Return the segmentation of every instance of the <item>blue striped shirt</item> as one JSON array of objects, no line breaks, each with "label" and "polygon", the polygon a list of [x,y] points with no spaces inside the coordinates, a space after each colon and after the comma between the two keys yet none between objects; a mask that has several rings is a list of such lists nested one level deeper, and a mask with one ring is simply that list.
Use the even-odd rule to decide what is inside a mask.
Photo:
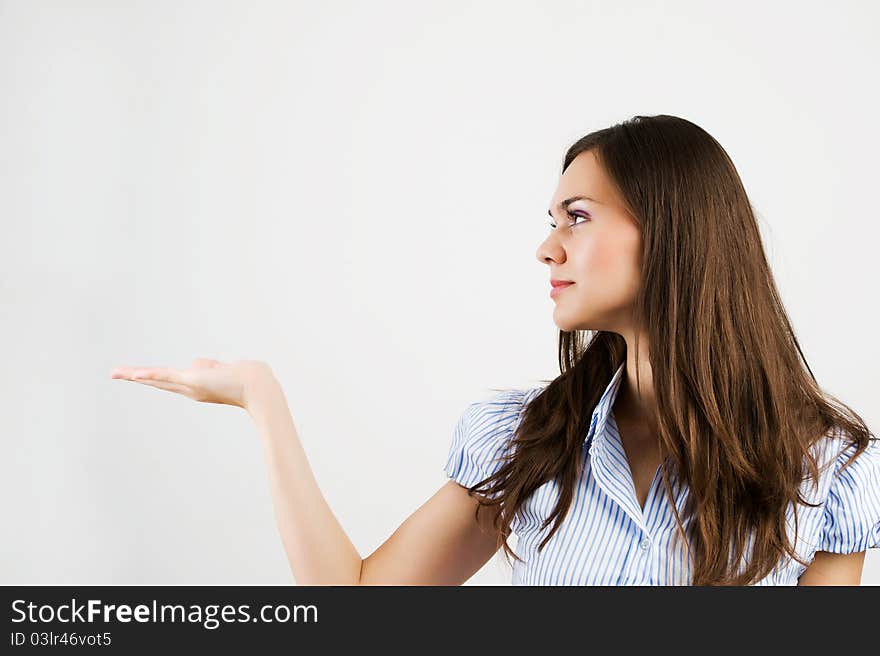
[{"label": "blue striped shirt", "polygon": [[[689,585],[692,571],[658,470],[650,486],[643,510],[639,504],[612,408],[625,366],[619,366],[592,413],[590,428],[584,440],[583,463],[570,510],[559,529],[539,553],[537,548],[554,524],[540,528],[555,506],[559,492],[556,481],[548,481],[534,491],[513,519],[511,547],[524,562],[513,560],[512,583],[516,585]],[[789,535],[798,555],[810,563],[816,551],[850,553],[880,546],[880,446],[875,440],[847,469],[840,470],[853,451],[840,431],[832,430],[814,448],[820,463],[819,491],[813,490],[811,478],[801,485],[802,497],[814,503],[823,502],[817,509],[799,505],[797,538],[795,542],[793,504],[788,509]],[[446,475],[468,488],[497,471],[526,405],[543,387],[521,390],[507,390],[468,405],[457,422],[445,467]],[[806,567],[788,556],[757,585],[795,585]],[[688,487],[673,475],[670,481],[676,504],[686,529],[690,521],[682,515]]]}]

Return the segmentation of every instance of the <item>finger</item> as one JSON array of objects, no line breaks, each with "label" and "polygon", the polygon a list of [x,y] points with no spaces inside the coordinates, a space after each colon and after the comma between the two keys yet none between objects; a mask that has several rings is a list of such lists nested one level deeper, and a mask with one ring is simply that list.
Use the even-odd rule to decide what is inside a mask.
[{"label": "finger", "polygon": [[114,368],[111,372],[111,378],[118,378],[131,379],[138,372],[147,372],[153,370],[153,368],[147,367],[120,366]]},{"label": "finger", "polygon": [[138,380],[135,381],[150,386],[184,395],[188,395],[190,392],[190,388],[179,384],[156,380]]},{"label": "finger", "polygon": [[111,370],[111,378],[116,379],[126,379],[130,378],[134,370],[132,367],[128,367],[120,366],[121,367],[116,367]]},{"label": "finger", "polygon": [[132,375],[132,379],[140,381],[145,380],[158,381],[162,381],[170,383],[182,384],[185,382],[181,376],[181,372],[173,368],[161,367],[155,368],[143,368],[135,369]]}]

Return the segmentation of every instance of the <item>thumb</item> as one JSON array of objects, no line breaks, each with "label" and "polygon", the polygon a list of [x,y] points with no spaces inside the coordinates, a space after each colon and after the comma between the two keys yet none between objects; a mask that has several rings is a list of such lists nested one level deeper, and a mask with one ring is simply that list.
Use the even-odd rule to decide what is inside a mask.
[{"label": "thumb", "polygon": [[212,368],[222,365],[219,361],[211,359],[205,358],[197,358],[193,360],[193,367],[200,369],[208,368]]}]

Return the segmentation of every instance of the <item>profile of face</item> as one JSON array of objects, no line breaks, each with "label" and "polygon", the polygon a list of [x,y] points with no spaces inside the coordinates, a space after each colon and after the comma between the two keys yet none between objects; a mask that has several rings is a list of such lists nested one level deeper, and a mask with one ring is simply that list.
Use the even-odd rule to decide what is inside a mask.
[{"label": "profile of face", "polygon": [[569,281],[575,283],[559,289],[552,299],[555,304],[553,319],[560,331],[603,330],[624,334],[630,329],[632,309],[640,283],[641,237],[639,227],[625,206],[615,186],[605,173],[598,158],[591,149],[579,154],[570,164],[562,175],[551,203],[551,232],[536,251],[537,260],[549,266],[549,279]]}]

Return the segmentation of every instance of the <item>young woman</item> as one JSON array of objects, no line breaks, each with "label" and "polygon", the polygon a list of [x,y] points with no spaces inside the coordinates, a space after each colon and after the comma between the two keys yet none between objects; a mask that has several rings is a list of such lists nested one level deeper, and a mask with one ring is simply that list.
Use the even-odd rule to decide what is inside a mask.
[{"label": "young woman", "polygon": [[[664,115],[635,118],[580,138],[568,151],[551,209],[551,230],[536,254],[550,271],[561,375],[529,390],[500,390],[467,406],[456,425],[445,470],[450,479],[366,559],[359,555],[322,496],[303,451],[281,388],[265,362],[196,360],[188,370],[119,367],[111,374],[204,401],[242,406],[253,419],[261,435],[279,530],[298,584],[461,584],[501,548],[513,559],[513,583],[535,585],[859,585],[866,548],[880,547],[880,446],[859,415],[820,389],[799,347],[766,260],[753,211],[732,160],[712,136],[688,120]],[[512,532],[518,539],[515,553],[507,541]]]}]

